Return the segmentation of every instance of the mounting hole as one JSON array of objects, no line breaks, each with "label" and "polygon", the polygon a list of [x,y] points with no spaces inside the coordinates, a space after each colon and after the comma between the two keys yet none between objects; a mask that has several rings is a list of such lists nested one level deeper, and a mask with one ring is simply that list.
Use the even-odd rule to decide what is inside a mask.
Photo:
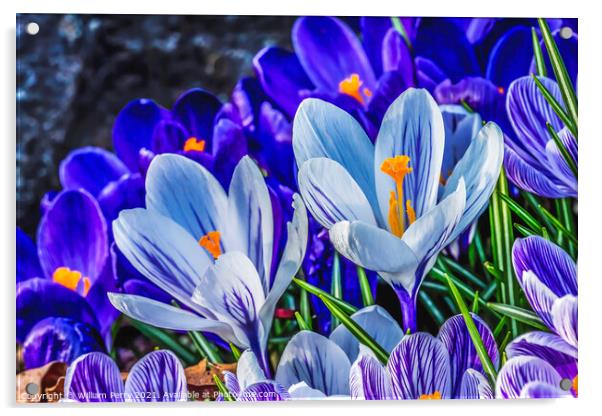
[{"label": "mounting hole", "polygon": [[560,381],[560,388],[565,391],[569,391],[572,387],[572,383],[570,379],[566,378],[565,378]]},{"label": "mounting hole", "polygon": [[573,30],[569,27],[562,27],[560,31],[560,36],[564,39],[569,39],[571,38],[573,34]]},{"label": "mounting hole", "polygon": [[38,34],[40,28],[38,24],[34,22],[29,22],[26,27],[26,31],[28,34],[33,36],[34,35]]}]

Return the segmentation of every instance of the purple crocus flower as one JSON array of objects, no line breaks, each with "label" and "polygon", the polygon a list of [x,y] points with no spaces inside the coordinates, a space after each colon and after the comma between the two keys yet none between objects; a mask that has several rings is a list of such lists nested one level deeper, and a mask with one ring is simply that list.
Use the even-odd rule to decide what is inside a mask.
[{"label": "purple crocus flower", "polygon": [[[366,320],[361,326],[375,335],[378,343],[388,350],[391,348],[390,357],[386,366],[382,365],[367,348],[361,346],[358,355],[350,369],[349,384],[352,398],[369,400],[440,399],[458,398],[465,399],[493,399],[492,389],[484,374],[483,368],[462,316],[457,315],[447,320],[440,329],[437,338],[425,332],[419,332],[404,336],[398,325],[383,320],[383,311],[372,310],[364,313],[375,316],[381,315],[380,320]],[[498,352],[494,337],[486,323],[473,313],[473,318],[492,362],[497,367],[499,359]],[[390,345],[394,338],[388,331],[395,326],[399,337],[397,344]]]},{"label": "purple crocus flower", "polygon": [[569,379],[572,384],[571,393],[577,396],[578,372],[578,305],[577,268],[575,263],[565,251],[544,238],[534,236],[516,240],[513,249],[513,264],[519,282],[531,306],[551,332],[534,331],[522,335],[513,340],[506,348],[506,355],[511,359],[500,371],[497,388],[497,395],[505,398],[528,397],[542,397],[547,392],[553,395],[547,397],[560,397],[569,393],[560,389],[560,379]]},{"label": "purple crocus flower", "polygon": [[[99,331],[109,342],[109,328],[117,312],[110,304],[106,296],[106,290],[111,288],[114,281],[110,262],[106,222],[95,199],[88,192],[81,190],[64,190],[56,196],[40,222],[37,235],[37,247],[22,232],[17,231],[18,246],[26,248],[17,252],[19,269],[16,293],[17,319],[17,341],[25,342],[32,328],[36,327],[35,334],[41,334],[49,340],[73,343],[72,351],[85,351],[84,345],[97,344],[91,332]],[[60,350],[49,343],[45,347],[33,350],[26,360],[33,365],[62,356]],[[54,326],[47,321],[39,323],[46,318],[67,318],[93,329],[78,332],[67,325],[58,324]],[[33,351],[40,354],[35,357]]]},{"label": "purple crocus flower", "polygon": [[292,221],[288,226],[287,242],[279,257],[278,266],[273,268],[273,257],[278,258],[275,248],[275,226],[270,195],[263,177],[257,165],[247,156],[243,157],[234,171],[227,194],[218,180],[201,165],[185,157],[172,154],[156,156],[149,167],[146,184],[146,209],[124,210],[113,224],[116,243],[130,263],[148,279],[189,309],[185,310],[142,296],[112,293],[108,295],[117,309],[136,319],[155,326],[179,330],[197,330],[215,333],[225,340],[245,349],[249,348],[260,358],[266,375],[270,372],[267,356],[267,341],[277,301],[289,285],[304,256],[307,242],[307,217],[305,208],[298,196],[293,197],[294,212]]},{"label": "purple crocus flower", "polygon": [[117,364],[106,354],[95,352],[82,355],[70,365],[66,373],[64,389],[64,399],[68,401],[89,402],[162,402],[186,401],[188,397],[188,391],[183,367],[177,357],[171,352],[167,350],[159,350],[147,354],[132,367],[124,384]]},{"label": "purple crocus flower", "polygon": [[[505,139],[506,149],[504,164],[508,178],[519,188],[547,198],[577,197],[578,183],[575,175],[570,168],[547,129],[545,122],[549,122],[558,135],[576,166],[578,162],[578,148],[577,141],[561,121],[541,93],[531,77],[522,77],[512,83],[508,91],[506,106],[508,116],[516,137],[507,135]],[[560,90],[557,84],[553,80],[543,77],[539,77],[542,83],[558,101],[562,102]]]}]

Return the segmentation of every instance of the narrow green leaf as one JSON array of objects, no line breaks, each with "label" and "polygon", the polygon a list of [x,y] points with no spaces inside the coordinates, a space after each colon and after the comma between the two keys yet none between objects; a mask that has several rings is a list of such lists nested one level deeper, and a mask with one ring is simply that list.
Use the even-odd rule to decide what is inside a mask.
[{"label": "narrow green leaf", "polygon": [[501,272],[496,268],[494,264],[488,261],[487,261],[483,263],[483,265],[488,271],[491,274],[497,279],[500,280],[503,278]]},{"label": "narrow green leaf", "polygon": [[330,311],[349,331],[353,335],[357,338],[359,342],[371,349],[382,364],[386,364],[388,360],[389,355],[385,349],[381,346],[360,326],[354,321],[341,309],[333,302],[328,298],[320,294],[319,297]]},{"label": "narrow green leaf", "polygon": [[422,287],[432,289],[441,292],[447,293],[447,287],[441,284],[433,282],[427,281],[426,281],[422,283]]},{"label": "narrow green leaf", "polygon": [[497,281],[492,281],[483,293],[481,297],[484,301],[486,301],[495,293],[498,284]]},{"label": "narrow green leaf", "polygon": [[505,316],[502,316],[502,317],[499,321],[494,330],[493,333],[494,338],[497,338],[501,332],[501,331],[506,324],[508,320],[509,319]]},{"label": "narrow green leaf", "polygon": [[575,177],[578,178],[578,172],[577,167],[575,162],[569,153],[564,144],[554,129],[552,125],[548,122],[546,122],[546,126],[549,133],[559,150],[565,161],[568,165]]},{"label": "narrow green leaf", "polygon": [[411,52],[413,49],[410,39],[408,36],[404,26],[399,17],[391,17],[392,24],[396,31],[401,35]]},{"label": "narrow green leaf", "polygon": [[516,214],[519,218],[523,220],[527,226],[534,230],[539,230],[542,226],[529,212],[522,207],[509,196],[510,195],[500,194],[500,197],[504,203],[508,205],[512,212]]},{"label": "narrow green leaf", "polygon": [[339,299],[333,297],[328,293],[319,288],[312,285],[303,280],[297,278],[293,278],[293,282],[310,293],[316,296],[323,296],[327,297],[330,301],[334,303],[346,313],[350,315],[356,312],[357,308],[350,304],[346,302]]},{"label": "narrow green leaf", "polygon": [[[473,290],[463,282],[439,269],[436,266],[431,269],[430,275],[438,281],[447,284],[447,280],[446,275],[452,279],[454,283],[464,295],[470,300],[474,299],[474,290]],[[485,306],[486,302],[481,299],[477,300],[481,305]]]},{"label": "narrow green leaf", "polygon": [[578,244],[577,237],[571,232],[555,217],[544,207],[540,203],[539,207],[544,214],[557,229],[564,233],[564,235],[570,239],[575,245],[577,247]]},{"label": "narrow green leaf", "polygon": [[222,395],[224,399],[224,401],[236,401],[234,397],[227,388],[224,383],[220,380],[218,376],[214,374],[213,377],[214,382],[218,390]]},{"label": "narrow green leaf", "polygon": [[505,353],[505,349],[507,345],[511,338],[512,333],[509,331],[508,330],[504,338],[500,344],[499,345],[499,351],[504,351]]},{"label": "narrow green leaf", "polygon": [[307,290],[300,288],[300,294],[299,307],[301,315],[308,326],[312,329],[312,320],[311,309]]},{"label": "narrow green leaf", "polygon": [[569,116],[561,105],[552,94],[541,82],[535,74],[532,74],[532,76],[536,85],[548,103],[564,124],[569,130],[575,138],[577,138],[578,130],[577,126],[572,121]]},{"label": "narrow green leaf", "polygon": [[197,363],[198,361],[197,357],[191,352],[183,346],[169,333],[162,329],[151,326],[139,321],[129,318],[130,324],[141,333],[152,341],[160,346],[172,351],[187,364],[192,365]]},{"label": "narrow green leaf", "polygon": [[[559,200],[560,210],[559,215],[565,228],[571,233],[574,234],[575,226],[572,211],[570,198],[563,198]],[[569,242],[569,252],[572,257],[576,259],[577,253],[575,245]]]},{"label": "narrow green leaf", "polygon": [[548,329],[538,316],[534,313],[525,309],[516,306],[498,303],[487,303],[486,305],[488,309],[531,326],[538,329],[543,330],[548,330]]},{"label": "narrow green leaf", "polygon": [[466,101],[462,99],[461,101],[460,99],[460,103],[465,110],[470,113],[474,113],[475,111]]},{"label": "narrow green leaf", "polygon": [[364,306],[369,306],[374,304],[373,296],[367,276],[364,268],[360,266],[356,266],[357,273],[361,292],[362,300]]},{"label": "narrow green leaf", "polygon": [[494,386],[497,376],[496,371],[475,323],[463,299],[454,283],[448,274],[446,276],[448,285],[453,296],[458,306],[463,317],[473,344],[476,350],[484,370],[488,376],[490,382]]},{"label": "narrow green leaf", "polygon": [[[208,341],[204,335],[200,332],[196,331],[187,331],[187,333],[201,357],[206,358],[212,363],[219,363],[223,361],[219,355],[214,345]],[[172,304],[176,307],[180,308],[179,303],[172,299]]]},{"label": "narrow green leaf", "polygon": [[235,345],[230,342],[229,341],[229,346],[233,356],[234,360],[237,361],[240,359],[241,353],[240,351]]},{"label": "narrow green leaf", "polygon": [[475,290],[475,294],[472,305],[471,310],[474,314],[478,314],[479,310],[479,302],[478,304],[479,297],[479,292]]},{"label": "narrow green leaf", "polygon": [[549,220],[547,216],[546,216],[541,209],[541,204],[537,197],[530,193],[525,191],[521,191],[521,194],[526,201],[528,205],[530,205],[537,215],[538,218],[544,223],[546,228],[552,234],[550,235],[556,236],[558,231],[556,229]]},{"label": "narrow green leaf", "polygon": [[538,38],[537,33],[533,26],[531,31],[532,35],[532,41],[537,71],[538,75],[541,76],[547,77],[547,71],[544,60],[542,52],[540,43]]},{"label": "narrow green leaf", "polygon": [[[338,252],[335,250],[333,255],[333,259],[331,281],[331,296],[337,299],[342,299],[341,273],[340,266],[340,260]],[[331,328],[336,328],[339,323],[334,313],[331,317]]]},{"label": "narrow green leaf", "polygon": [[542,18],[538,18],[538,21],[542,35],[548,54],[553,71],[557,81],[565,104],[568,112],[575,125],[578,125],[578,106],[577,97],[565,65],[552,34],[546,21]]},{"label": "narrow green leaf", "polygon": [[295,317],[299,327],[299,330],[311,330],[311,329],[299,312],[295,311]]},{"label": "narrow green leaf", "polygon": [[438,257],[453,271],[462,276],[481,288],[486,288],[486,283],[481,279],[468,270],[466,269],[456,262],[449,258],[444,256]]},{"label": "narrow green leaf", "polygon": [[443,314],[430,297],[423,289],[419,293],[419,297],[422,302],[429,313],[434,319],[437,325],[440,326],[444,323],[445,319]]},{"label": "narrow green leaf", "polygon": [[515,223],[513,225],[515,229],[521,233],[524,237],[528,237],[534,235],[538,235],[540,234],[535,231],[530,229],[530,228],[522,226],[521,224]]}]

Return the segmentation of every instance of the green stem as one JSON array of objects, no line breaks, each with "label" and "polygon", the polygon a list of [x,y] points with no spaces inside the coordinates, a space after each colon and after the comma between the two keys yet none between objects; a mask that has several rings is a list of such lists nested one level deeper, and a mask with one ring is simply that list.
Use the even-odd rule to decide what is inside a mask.
[{"label": "green stem", "polygon": [[362,300],[364,306],[369,306],[374,304],[373,296],[367,276],[365,271],[363,267],[357,266],[356,268],[360,287]]},{"label": "green stem", "polygon": [[537,71],[538,75],[542,76],[547,77],[547,71],[544,60],[542,52],[540,43],[538,38],[537,33],[533,26],[531,31],[532,35],[532,41]]},{"label": "green stem", "polygon": [[[331,280],[331,294],[333,298],[340,299],[342,298],[341,273],[340,268],[340,260],[339,255],[337,251],[335,251],[333,257],[332,271]],[[331,331],[338,326],[339,322],[336,316],[333,313],[331,316]]]},{"label": "green stem", "polygon": [[145,336],[160,346],[168,349],[172,351],[182,359],[187,365],[192,365],[198,362],[197,357],[191,352],[179,343],[172,335],[161,329],[151,326],[139,321],[129,318],[129,320],[132,326]]},{"label": "green stem", "polygon": [[434,319],[437,325],[437,326],[441,326],[445,320],[444,316],[440,310],[435,304],[430,297],[425,291],[419,291],[419,297],[424,306]]}]

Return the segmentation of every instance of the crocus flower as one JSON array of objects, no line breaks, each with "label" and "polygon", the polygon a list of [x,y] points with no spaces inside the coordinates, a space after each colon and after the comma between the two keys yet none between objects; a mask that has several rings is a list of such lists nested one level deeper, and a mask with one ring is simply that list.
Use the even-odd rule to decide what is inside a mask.
[{"label": "crocus flower", "polygon": [[576,396],[578,392],[578,305],[577,266],[570,256],[559,247],[544,238],[534,236],[516,240],[513,249],[513,264],[519,282],[531,306],[551,332],[536,331],[523,334],[512,341],[506,348],[506,354],[510,359],[499,374],[497,394],[502,397],[542,397],[537,395],[552,394],[554,398],[565,395],[569,392],[560,390],[560,379],[568,379],[573,384],[570,393]]},{"label": "crocus flower", "polygon": [[119,369],[114,361],[106,354],[95,352],[82,355],[70,365],[66,373],[64,389],[64,397],[66,401],[91,402],[160,402],[187,401],[188,391],[183,367],[177,357],[171,352],[167,350],[159,350],[147,354],[132,367],[124,384]]},{"label": "crocus flower", "polygon": [[[558,135],[576,166],[578,162],[578,149],[577,142],[573,136],[563,124],[541,93],[531,77],[523,77],[514,81],[509,87],[506,105],[508,116],[516,137],[508,135],[506,139],[506,153],[504,165],[509,179],[519,188],[547,198],[577,197],[577,179],[567,163],[547,129],[545,122],[549,122]],[[542,83],[558,101],[562,102],[560,90],[557,84],[553,80],[543,77],[539,77]]]},{"label": "crocus flower", "polygon": [[[493,399],[492,389],[485,377],[481,363],[462,316],[456,315],[445,322],[440,329],[438,336],[434,337],[426,332],[419,332],[404,336],[400,328],[396,324],[397,334],[401,335],[397,344],[393,347],[386,367],[381,364],[363,345],[351,368],[349,378],[350,390],[352,399],[379,400],[427,399],[425,400],[454,398],[469,399]],[[357,312],[364,314],[363,327],[387,342],[387,351],[393,338],[387,331],[392,325],[384,320],[381,311],[372,310]],[[494,337],[489,328],[480,318],[473,314],[473,318],[492,362],[497,368],[499,357]],[[377,320],[366,319],[367,316],[380,316]]]},{"label": "crocus flower", "polygon": [[245,349],[251,349],[261,360],[262,369],[269,375],[266,347],[276,303],[290,283],[304,256],[307,240],[307,218],[304,206],[298,196],[294,198],[295,213],[288,227],[288,238],[277,268],[272,272],[272,258],[274,254],[274,223],[269,192],[259,168],[249,157],[243,157],[235,169],[227,195],[215,177],[199,164],[179,155],[166,154],[157,156],[149,167],[146,185],[146,209],[124,210],[113,224],[116,243],[125,256],[137,270],[189,310],[180,309],[142,296],[111,293],[109,297],[116,308],[135,319],[160,327],[181,330],[198,330],[215,333],[225,340]]},{"label": "crocus flower", "polygon": [[[17,232],[18,245],[28,249],[16,251],[20,270],[16,293],[17,317],[17,341],[23,342],[34,325],[46,318],[69,318],[76,322],[87,324],[102,334],[107,342],[110,335],[109,327],[116,316],[116,310],[111,306],[106,297],[106,288],[110,287],[113,277],[110,262],[106,222],[95,199],[88,192],[81,190],[67,190],[59,193],[54,199],[40,222],[37,235],[37,246],[22,233]],[[52,337],[64,338],[74,343],[83,341],[64,325],[53,328],[56,332]],[[31,362],[39,363],[42,357],[50,358],[49,351],[39,349],[40,356],[36,359],[31,358]]]},{"label": "crocus flower", "polygon": [[299,171],[299,189],[313,217],[329,230],[330,240],[341,254],[364,268],[375,271],[394,288],[401,303],[404,328],[412,330],[416,328],[415,304],[417,292],[425,275],[431,268],[439,252],[457,237],[483,212],[500,172],[503,156],[503,140],[501,130],[492,122],[481,129],[445,183],[441,185],[442,165],[445,142],[445,133],[440,110],[426,90],[409,89],[388,108],[374,146],[360,126],[349,114],[333,105],[318,99],[307,99],[301,105],[296,115],[293,130],[293,145]]}]

